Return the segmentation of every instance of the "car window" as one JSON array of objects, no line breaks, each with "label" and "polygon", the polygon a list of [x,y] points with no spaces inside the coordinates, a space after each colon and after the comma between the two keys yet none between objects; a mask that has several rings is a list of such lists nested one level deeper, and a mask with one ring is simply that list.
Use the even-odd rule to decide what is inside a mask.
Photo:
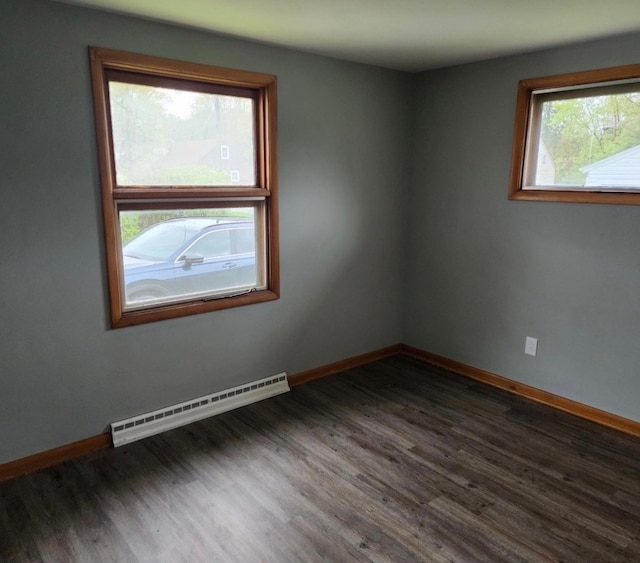
[{"label": "car window", "polygon": [[187,239],[192,233],[188,232],[184,225],[180,223],[159,223],[144,231],[123,248],[123,255],[147,260],[162,261],[167,260]]},{"label": "car window", "polygon": [[235,254],[255,253],[255,234],[254,229],[246,228],[236,229],[233,232],[235,241]]},{"label": "car window", "polygon": [[187,256],[196,255],[206,258],[212,258],[216,257],[227,256],[231,254],[230,234],[230,230],[223,230],[208,233],[195,242],[185,253]]}]

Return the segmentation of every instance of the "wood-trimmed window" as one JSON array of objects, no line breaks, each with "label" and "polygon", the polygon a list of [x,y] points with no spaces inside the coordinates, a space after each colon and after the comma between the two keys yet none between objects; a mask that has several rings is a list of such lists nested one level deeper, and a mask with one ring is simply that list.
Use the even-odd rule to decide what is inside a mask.
[{"label": "wood-trimmed window", "polygon": [[279,291],[276,120],[276,76],[222,68],[92,47],[90,58],[102,195],[111,319],[114,328],[278,299]]},{"label": "wood-trimmed window", "polygon": [[626,204],[640,205],[640,64],[524,80],[519,82],[509,195],[509,199],[526,200]]}]

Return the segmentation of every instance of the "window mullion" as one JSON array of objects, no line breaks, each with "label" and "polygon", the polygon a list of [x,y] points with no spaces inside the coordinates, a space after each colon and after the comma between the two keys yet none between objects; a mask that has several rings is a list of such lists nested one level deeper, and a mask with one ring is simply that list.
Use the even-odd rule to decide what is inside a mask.
[{"label": "window mullion", "polygon": [[190,187],[182,187],[177,188],[173,187],[126,187],[118,186],[113,189],[113,197],[117,199],[172,199],[176,198],[183,199],[226,199],[243,198],[247,199],[264,198],[271,196],[271,192],[266,189],[254,187],[220,187],[212,188]]}]

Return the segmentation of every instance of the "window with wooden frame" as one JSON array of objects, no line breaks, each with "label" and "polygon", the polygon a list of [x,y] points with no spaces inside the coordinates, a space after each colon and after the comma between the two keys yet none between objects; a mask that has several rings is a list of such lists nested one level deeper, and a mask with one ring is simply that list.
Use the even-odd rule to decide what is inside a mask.
[{"label": "window with wooden frame", "polygon": [[509,198],[519,200],[558,201],[596,203],[631,204],[640,205],[640,64],[525,80],[519,82]]},{"label": "window with wooden frame", "polygon": [[276,144],[276,76],[222,68],[92,47],[90,58],[102,193],[111,319],[114,328],[273,300],[279,298]]}]

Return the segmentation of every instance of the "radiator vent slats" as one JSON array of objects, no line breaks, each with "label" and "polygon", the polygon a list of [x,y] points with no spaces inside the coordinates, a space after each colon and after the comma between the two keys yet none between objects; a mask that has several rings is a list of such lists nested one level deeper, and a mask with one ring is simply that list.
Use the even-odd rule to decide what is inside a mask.
[{"label": "radiator vent slats", "polygon": [[277,375],[225,390],[209,395],[112,423],[111,428],[113,442],[114,446],[118,446],[224,412],[289,391],[286,372]]}]

